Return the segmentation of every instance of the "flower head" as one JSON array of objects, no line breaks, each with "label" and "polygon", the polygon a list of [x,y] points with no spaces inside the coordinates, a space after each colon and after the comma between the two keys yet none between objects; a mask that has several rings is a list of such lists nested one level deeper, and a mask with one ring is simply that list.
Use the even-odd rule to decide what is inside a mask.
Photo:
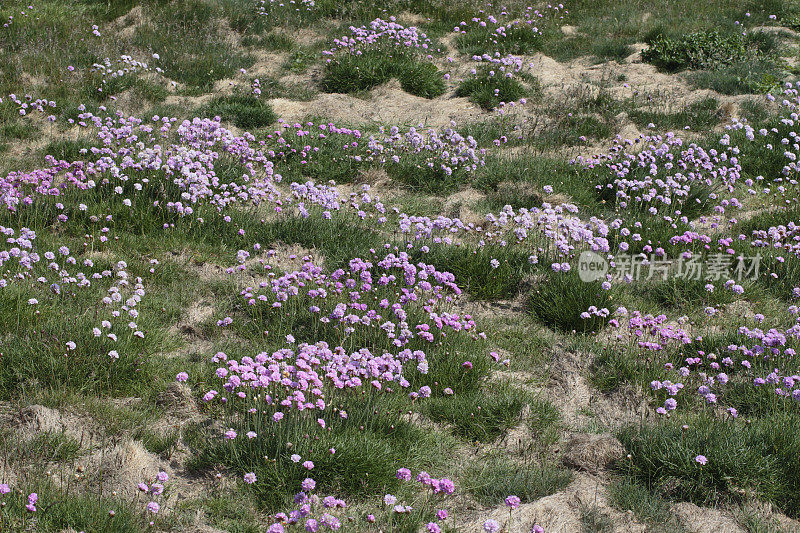
[{"label": "flower head", "polygon": [[483,530],[488,533],[497,533],[500,529],[500,524],[496,520],[492,519],[487,519],[483,524]]},{"label": "flower head", "polygon": [[505,505],[511,509],[517,509],[521,503],[521,500],[518,496],[514,495],[509,495],[505,500]]}]

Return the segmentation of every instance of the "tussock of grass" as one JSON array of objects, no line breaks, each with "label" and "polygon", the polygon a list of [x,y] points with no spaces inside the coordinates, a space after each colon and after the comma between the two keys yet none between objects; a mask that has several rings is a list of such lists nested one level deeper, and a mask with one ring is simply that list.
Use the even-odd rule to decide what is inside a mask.
[{"label": "tussock of grass", "polygon": [[449,173],[441,167],[441,163],[435,160],[431,161],[422,153],[418,154],[408,154],[397,163],[390,163],[386,165],[385,170],[393,180],[405,185],[409,190],[441,195],[450,192],[467,183],[463,172],[453,172]]},{"label": "tussock of grass", "polygon": [[25,140],[30,139],[36,135],[37,131],[35,125],[18,122],[8,122],[0,126],[0,143],[17,140]]},{"label": "tussock of grass", "polygon": [[[129,335],[122,335],[115,348],[121,356],[115,361],[92,335],[93,320],[79,314],[80,310],[91,309],[102,297],[101,290],[78,299],[65,294],[63,298],[47,300],[47,305],[40,305],[41,317],[30,311],[18,308],[19,300],[27,301],[35,292],[17,294],[14,288],[0,293],[0,317],[7,324],[17,324],[14,333],[7,332],[3,358],[5,363],[0,370],[0,397],[7,398],[35,385],[39,388],[67,388],[99,394],[110,394],[112,390],[119,394],[132,393],[143,384],[154,379],[157,374],[156,362],[150,356],[157,351],[161,336],[156,323],[148,324],[152,329],[148,340],[139,340]],[[66,358],[63,338],[72,339],[85,347]],[[31,354],[32,346],[37,349]]]},{"label": "tussock of grass", "polygon": [[596,506],[581,506],[579,510],[580,514],[580,519],[584,533],[600,533],[613,531],[614,521]]},{"label": "tussock of grass", "polygon": [[[756,495],[762,500],[772,502],[789,515],[796,515],[800,510],[800,435],[783,429],[799,423],[797,413],[776,413],[749,422],[717,419],[702,415],[665,421],[653,426],[630,427],[619,433],[620,440],[631,455],[630,461],[623,466],[624,471],[646,486],[652,487],[671,499],[691,501],[699,505],[713,504],[726,501],[739,501],[748,494]],[[695,461],[695,457],[702,454],[708,458],[708,464],[702,465]],[[687,424],[689,429],[682,429],[682,424]]]},{"label": "tussock of grass", "polygon": [[632,511],[638,520],[647,523],[648,529],[659,533],[678,532],[683,533],[685,530],[670,509],[669,503],[646,487],[630,479],[623,478],[609,485],[608,491],[610,502],[616,508],[622,511]]},{"label": "tussock of grass", "polygon": [[516,210],[523,208],[528,209],[541,206],[543,202],[543,197],[542,193],[531,189],[532,186],[524,182],[502,182],[496,189],[487,195],[487,203],[491,211],[495,212],[500,210],[509,205]]},{"label": "tussock of grass", "polygon": [[487,200],[491,206],[500,209],[507,204],[513,207],[523,207],[530,208],[540,202],[535,191],[539,191],[549,184],[560,194],[569,193],[570,201],[582,206],[587,213],[597,210],[596,193],[591,184],[580,170],[565,160],[525,154],[521,156],[507,157],[497,156],[488,158],[485,166],[476,174],[475,187],[487,193]]},{"label": "tussock of grass", "polygon": [[[314,462],[314,478],[327,492],[358,497],[380,491],[394,491],[400,486],[395,474],[400,465],[415,469],[435,459],[438,447],[445,444],[440,437],[398,418],[396,411],[393,416],[380,414],[386,407],[378,403],[347,402],[347,411],[359,424],[331,423],[331,432],[323,432],[319,440],[306,441],[301,432],[289,438],[303,453],[303,458]],[[260,482],[250,488],[257,501],[267,509],[278,510],[296,493],[301,482],[309,473],[291,461],[290,456],[296,448],[287,446],[286,441],[273,435],[263,434],[260,438],[223,443],[209,435],[202,437],[202,451],[190,461],[190,468],[201,471],[221,462],[240,473],[255,472]],[[263,456],[272,456],[277,448],[283,450],[275,463],[263,461]],[[372,406],[379,408],[379,414],[375,417]],[[335,456],[330,453],[329,448],[336,448]]]},{"label": "tussock of grass", "polygon": [[709,281],[700,279],[695,281],[687,278],[670,277],[669,279],[655,282],[647,290],[648,296],[654,300],[661,306],[681,312],[685,312],[695,308],[710,306],[724,305],[735,300],[735,296],[730,290],[725,290],[720,282],[712,283],[715,287],[712,293],[705,288]]},{"label": "tussock of grass", "polygon": [[640,128],[645,128],[652,123],[658,130],[679,130],[687,126],[694,131],[708,130],[715,126],[721,118],[717,100],[713,98],[707,98],[693,103],[674,113],[665,113],[643,109],[635,109],[628,113],[629,118]]},{"label": "tussock of grass", "polygon": [[284,51],[291,51],[296,47],[296,43],[289,34],[276,32],[271,32],[262,36],[246,35],[242,38],[242,46],[255,46],[269,50]]},{"label": "tussock of grass", "polygon": [[355,93],[369,90],[394,78],[399,79],[403,89],[410,94],[426,98],[434,98],[444,93],[445,87],[442,73],[431,63],[405,56],[400,53],[378,49],[366,51],[359,55],[352,54],[339,57],[326,64],[320,87],[326,92],[345,93]]},{"label": "tussock of grass", "polygon": [[780,69],[773,64],[745,61],[732,64],[720,69],[694,72],[690,74],[689,80],[696,88],[713,90],[722,94],[730,95],[751,94],[763,94],[773,90],[780,85],[782,77]]},{"label": "tussock of grass", "polygon": [[486,110],[491,110],[499,106],[500,102],[514,102],[532,93],[515,79],[504,76],[499,73],[495,75],[490,75],[490,67],[482,67],[476,75],[463,81],[456,90],[456,95],[468,97],[473,102]]},{"label": "tussock of grass", "polygon": [[614,136],[616,128],[613,122],[603,118],[592,115],[584,115],[576,114],[563,116],[538,135],[535,140],[535,144],[542,149],[555,149],[565,146],[574,146],[586,143],[588,139],[602,140]]},{"label": "tussock of grass", "polygon": [[642,382],[649,378],[656,379],[662,375],[661,369],[655,369],[634,357],[612,351],[606,351],[596,357],[592,363],[590,378],[592,385],[605,394],[610,394],[620,389],[623,385]]},{"label": "tussock of grass", "polygon": [[512,494],[516,495],[524,502],[531,502],[561,490],[571,481],[572,475],[569,470],[561,469],[551,464],[542,465],[528,464],[521,465],[499,457],[492,457],[477,461],[470,466],[465,474],[465,488],[471,494],[482,504],[488,506],[500,505],[506,496]]},{"label": "tussock of grass", "polygon": [[142,443],[149,452],[163,457],[168,459],[172,454],[177,446],[180,435],[179,430],[174,429],[161,433],[150,431],[144,431],[141,436]]},{"label": "tussock of grass", "polygon": [[[511,299],[517,294],[521,287],[525,275],[535,270],[535,265],[531,265],[527,255],[498,247],[473,249],[468,247],[433,246],[428,254],[418,254],[419,259],[453,273],[459,286],[475,299],[486,300]],[[491,259],[497,259],[500,264],[497,268],[491,268]]]},{"label": "tussock of grass", "polygon": [[418,62],[413,62],[399,72],[398,75],[402,89],[410,94],[430,99],[440,96],[445,93],[445,83],[442,74],[434,64],[420,61]]},{"label": "tussock of grass", "polygon": [[592,46],[592,54],[602,61],[607,61],[614,60],[619,62],[623,60],[631,54],[632,47],[623,41],[621,42],[615,39],[610,39],[606,40],[601,40]]},{"label": "tussock of grass", "polygon": [[541,50],[543,40],[540,35],[532,31],[530,26],[526,24],[511,25],[506,29],[504,37],[498,36],[489,23],[486,27],[478,28],[472,28],[466,33],[460,35],[456,40],[456,46],[466,56],[479,55],[486,53],[492,55],[496,52],[502,55],[511,54],[518,55],[529,54]]},{"label": "tussock of grass", "polygon": [[186,502],[183,507],[194,512],[202,512],[209,517],[211,524],[226,531],[241,533],[260,533],[257,517],[257,511],[250,499],[243,497],[242,492],[226,491],[221,494],[216,494],[205,499]]},{"label": "tussock of grass", "polygon": [[17,465],[33,464],[66,463],[73,461],[80,456],[81,444],[73,438],[63,433],[40,433],[27,440],[20,440],[9,431],[0,433],[0,441],[11,463]]},{"label": "tussock of grass", "polygon": [[[83,494],[73,491],[69,494],[60,490],[51,483],[46,481],[23,486],[21,492],[14,491],[3,498],[7,505],[0,513],[0,524],[4,531],[27,531],[33,526],[37,532],[55,533],[73,528],[88,531],[113,531],[123,533],[136,533],[144,531],[140,518],[133,513],[128,506],[114,499],[98,498],[97,495]],[[35,491],[39,497],[38,510],[35,515],[26,509],[27,495]]]},{"label": "tussock of grass", "polygon": [[581,318],[580,314],[588,310],[590,306],[595,306],[599,309],[606,308],[611,308],[611,300],[607,291],[602,289],[599,282],[583,282],[575,271],[564,273],[555,272],[546,274],[544,279],[537,281],[528,296],[527,308],[534,318],[552,329],[564,332],[574,332],[584,334],[598,332],[608,319],[593,315],[587,319]]},{"label": "tussock of grass", "polygon": [[273,123],[277,117],[269,103],[253,95],[240,94],[229,96],[220,96],[213,99],[201,112],[208,116],[220,116],[221,120],[233,122],[239,128],[250,130],[264,127]]},{"label": "tussock of grass", "polygon": [[89,138],[74,140],[67,139],[51,142],[45,147],[43,151],[45,155],[51,155],[58,160],[64,160],[69,162],[81,160],[85,158],[92,148],[97,146],[95,139]]},{"label": "tussock of grass", "polygon": [[424,414],[435,421],[450,424],[455,434],[470,441],[492,442],[518,422],[520,414],[527,401],[518,391],[507,385],[493,390],[492,394],[487,394],[486,391],[478,390],[471,393],[457,395],[450,397],[433,398],[422,405]]},{"label": "tussock of grass", "polygon": [[170,78],[197,90],[206,91],[212,88],[214,81],[225,78],[232,78],[242,68],[247,68],[253,63],[254,59],[231,45],[218,22],[219,14],[211,3],[200,0],[189,0],[185,2],[173,3],[147,9],[147,23],[137,28],[133,40],[136,46],[151,53],[158,53],[161,57],[160,61]]}]

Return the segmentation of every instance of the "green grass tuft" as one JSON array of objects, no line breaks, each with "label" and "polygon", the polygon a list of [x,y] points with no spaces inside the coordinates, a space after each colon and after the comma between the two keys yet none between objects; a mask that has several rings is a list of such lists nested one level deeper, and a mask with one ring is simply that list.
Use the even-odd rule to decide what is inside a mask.
[{"label": "green grass tuft", "polygon": [[456,90],[456,95],[467,97],[485,110],[491,110],[499,106],[500,102],[514,102],[528,95],[529,91],[517,80],[499,75],[490,76],[487,69],[482,69],[474,78],[470,78],[462,82]]},{"label": "green grass tuft", "polygon": [[[783,413],[771,414],[749,422],[742,420],[720,420],[703,415],[666,421],[652,426],[629,427],[619,433],[620,440],[631,455],[630,461],[623,464],[623,470],[639,483],[655,489],[671,499],[688,501],[701,505],[711,505],[729,501],[740,501],[748,494],[773,503],[789,516],[797,516],[800,511],[800,435],[782,428],[793,427],[800,422],[797,413]],[[695,459],[699,454],[708,457],[707,465],[698,464]],[[688,429],[682,429],[683,424],[688,425]]]},{"label": "green grass tuft", "polygon": [[445,90],[443,75],[434,64],[392,50],[374,49],[366,51],[360,55],[350,54],[335,58],[325,65],[321,86],[322,90],[333,93],[355,93],[370,90],[394,78],[399,79],[403,90],[411,94],[429,99],[442,95]]},{"label": "green grass tuft", "polygon": [[723,34],[715,30],[692,33],[678,37],[658,36],[649,43],[649,47],[642,52],[642,60],[668,72],[674,72],[687,69],[699,69],[712,68],[722,64],[728,64],[746,59],[748,53],[747,44],[740,34]]},{"label": "green grass tuft", "polygon": [[652,124],[659,130],[679,130],[687,126],[694,131],[709,130],[718,124],[721,118],[718,101],[713,98],[707,98],[691,104],[676,112],[661,112],[648,109],[635,109],[628,113],[629,118],[640,128],[645,128]]},{"label": "green grass tuft", "polygon": [[477,390],[470,393],[429,399],[421,404],[422,412],[435,421],[450,424],[455,434],[470,441],[492,442],[518,422],[522,410],[527,402],[524,396],[510,386],[506,385],[493,389],[492,394],[487,394],[486,391]]},{"label": "green grass tuft", "polygon": [[265,127],[276,121],[277,117],[269,103],[253,95],[243,94],[237,94],[229,96],[219,96],[213,99],[208,105],[201,109],[200,113],[206,116],[220,116],[222,120],[232,122],[241,129],[252,130]]},{"label": "green grass tuft", "polygon": [[544,278],[535,284],[533,290],[528,294],[527,308],[534,318],[552,329],[564,332],[573,332],[585,334],[598,332],[609,319],[593,315],[587,319],[581,318],[580,314],[588,310],[590,306],[595,306],[599,309],[606,308],[611,308],[611,300],[608,291],[603,290],[598,282],[583,282],[574,270],[566,273],[560,273],[554,272],[546,274]]},{"label": "green grass tuft", "polygon": [[500,457],[490,457],[483,460],[479,460],[470,465],[465,473],[464,488],[482,504],[488,506],[499,506],[507,496],[512,494],[518,496],[524,503],[531,502],[559,491],[568,485],[572,478],[571,472],[548,463],[541,466],[534,464],[519,464]]}]

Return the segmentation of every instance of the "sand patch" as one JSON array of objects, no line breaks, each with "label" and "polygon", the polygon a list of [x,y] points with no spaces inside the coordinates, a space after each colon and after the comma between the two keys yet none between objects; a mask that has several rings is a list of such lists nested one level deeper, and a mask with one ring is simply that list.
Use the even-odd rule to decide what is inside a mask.
[{"label": "sand patch", "polygon": [[350,95],[334,93],[324,93],[309,101],[296,101],[280,98],[270,100],[277,115],[288,121],[296,121],[311,116],[323,116],[337,124],[360,124],[364,123],[387,124],[402,126],[415,126],[421,123],[431,127],[449,127],[452,121],[462,122],[480,117],[482,113],[480,108],[465,98],[444,96],[433,99],[427,99],[406,93],[397,81],[394,80],[373,90],[368,100],[360,99]]},{"label": "sand patch", "polygon": [[290,272],[300,270],[304,264],[310,263],[316,266],[322,266],[324,263],[324,257],[315,250],[303,247],[298,244],[287,244],[279,242],[272,245],[272,253],[267,254],[263,262],[278,268],[284,272]]},{"label": "sand patch", "polygon": [[649,414],[646,397],[633,386],[625,386],[607,396],[593,389],[588,382],[587,376],[593,358],[591,354],[568,351],[556,346],[552,350],[552,358],[550,366],[550,378],[545,388],[547,395],[559,410],[564,421],[576,428],[599,426],[603,428],[616,429],[625,425],[639,422]]},{"label": "sand patch", "polygon": [[477,203],[485,198],[484,194],[472,188],[468,187],[447,197],[442,208],[442,213],[449,218],[457,218],[466,224],[473,224],[478,225],[485,221],[485,214],[481,212],[477,209]]},{"label": "sand patch", "polygon": [[13,424],[18,434],[24,439],[30,438],[43,433],[62,433],[80,443],[91,442],[99,433],[99,429],[90,425],[86,417],[71,412],[54,409],[37,404],[23,407],[14,415]]},{"label": "sand patch", "polygon": [[721,510],[709,508],[702,508],[687,502],[682,502],[672,506],[673,511],[683,523],[686,528],[693,533],[744,533],[747,531],[741,527],[729,513]]},{"label": "sand patch", "polygon": [[459,531],[482,531],[482,524],[489,519],[495,519],[507,533],[529,533],[535,524],[541,526],[548,533],[573,533],[585,530],[580,517],[586,509],[593,509],[605,516],[613,523],[613,532],[644,533],[645,526],[635,521],[630,514],[618,511],[609,504],[605,488],[596,478],[584,473],[578,473],[573,481],[562,491],[521,506],[511,514],[510,523],[508,509],[503,506],[480,514],[480,518],[474,518],[463,524]]},{"label": "sand patch", "polygon": [[625,451],[621,443],[609,433],[601,434],[579,433],[570,436],[565,442],[562,461],[568,466],[596,475],[612,466],[617,461],[625,456]]}]

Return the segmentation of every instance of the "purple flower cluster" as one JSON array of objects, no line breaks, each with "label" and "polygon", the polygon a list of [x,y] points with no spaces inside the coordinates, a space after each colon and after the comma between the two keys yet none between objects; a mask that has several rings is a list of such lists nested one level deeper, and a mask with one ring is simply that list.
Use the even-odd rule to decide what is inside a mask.
[{"label": "purple flower cluster", "polygon": [[684,141],[672,132],[663,137],[659,135],[643,136],[635,141],[618,139],[608,153],[589,158],[580,157],[575,161],[585,169],[597,169],[602,177],[597,187],[598,193],[604,198],[609,197],[621,215],[643,212],[653,216],[660,216],[670,222],[678,221],[689,222],[681,211],[690,206],[685,202],[710,201],[716,203],[714,211],[721,216],[729,208],[742,207],[741,203],[734,197],[723,199],[719,198],[719,191],[732,192],[741,172],[737,148],[727,148],[722,141],[719,149],[706,149],[694,143],[684,147]]},{"label": "purple flower cluster", "polygon": [[169,480],[170,476],[166,471],[159,471],[153,479],[147,483],[143,482],[138,483],[137,488],[137,494],[145,496],[147,502],[144,506],[145,515],[151,526],[155,524],[156,517],[162,510],[163,502],[166,498],[165,485]]},{"label": "purple flower cluster", "polygon": [[[100,78],[100,87],[97,88],[98,92],[104,92],[104,88],[110,81],[128,76],[132,76],[153,70],[159,74],[164,73],[160,67],[152,68],[147,62],[134,59],[132,56],[123,54],[117,59],[113,61],[109,58],[105,58],[102,63],[93,63],[88,72]],[[157,54],[153,54],[152,59],[157,60],[161,57]]]},{"label": "purple flower cluster", "polygon": [[[12,93],[6,98],[0,97],[0,106],[13,104],[17,109],[17,113],[21,116],[25,116],[34,111],[41,113],[47,113],[51,109],[56,108],[56,102],[51,100],[43,99],[39,98],[35,99],[31,95],[27,94],[22,97],[18,97],[17,95]],[[52,115],[49,115],[48,119],[52,121],[56,118]]]},{"label": "purple flower cluster", "polygon": [[276,18],[280,15],[286,17],[290,17],[298,13],[307,12],[313,12],[316,5],[315,0],[259,0],[256,12],[260,15],[271,18]]},{"label": "purple flower cluster", "polygon": [[[766,330],[757,327],[739,326],[736,330],[738,344],[730,343],[710,353],[703,350],[699,350],[683,359],[683,365],[677,367],[671,363],[664,364],[664,369],[669,379],[651,382],[651,388],[659,394],[663,391],[669,396],[665,401],[664,407],[658,409],[659,414],[666,414],[678,406],[674,398],[683,390],[695,391],[705,405],[716,406],[725,399],[727,391],[734,387],[754,387],[753,394],[758,394],[758,389],[771,391],[779,400],[800,403],[800,376],[794,363],[800,339],[800,318],[796,318],[794,326],[784,331],[773,328]],[[734,407],[722,407],[721,411],[735,419],[738,414]],[[797,317],[799,308],[792,306],[789,311]],[[757,323],[764,318],[757,316],[753,318]]]},{"label": "purple flower cluster", "polygon": [[415,50],[428,51],[432,45],[431,40],[416,27],[406,27],[398,23],[393,15],[387,20],[378,18],[369,23],[369,27],[364,26],[358,27],[353,26],[349,28],[350,34],[333,40],[334,46],[322,53],[329,57],[328,61],[335,60],[336,56],[342,54],[360,55],[369,50],[380,49],[387,50],[395,50],[402,54],[405,50]]},{"label": "purple flower cluster", "polygon": [[547,18],[559,13],[567,13],[562,3],[557,5],[547,5],[549,12],[541,11],[530,6],[526,7],[520,16],[503,9],[496,15],[486,14],[482,9],[479,16],[472,17],[469,22],[463,21],[453,28],[454,33],[467,34],[471,32],[478,32],[490,34],[487,44],[499,44],[513,31],[526,31],[535,36],[542,36],[541,26]]}]

